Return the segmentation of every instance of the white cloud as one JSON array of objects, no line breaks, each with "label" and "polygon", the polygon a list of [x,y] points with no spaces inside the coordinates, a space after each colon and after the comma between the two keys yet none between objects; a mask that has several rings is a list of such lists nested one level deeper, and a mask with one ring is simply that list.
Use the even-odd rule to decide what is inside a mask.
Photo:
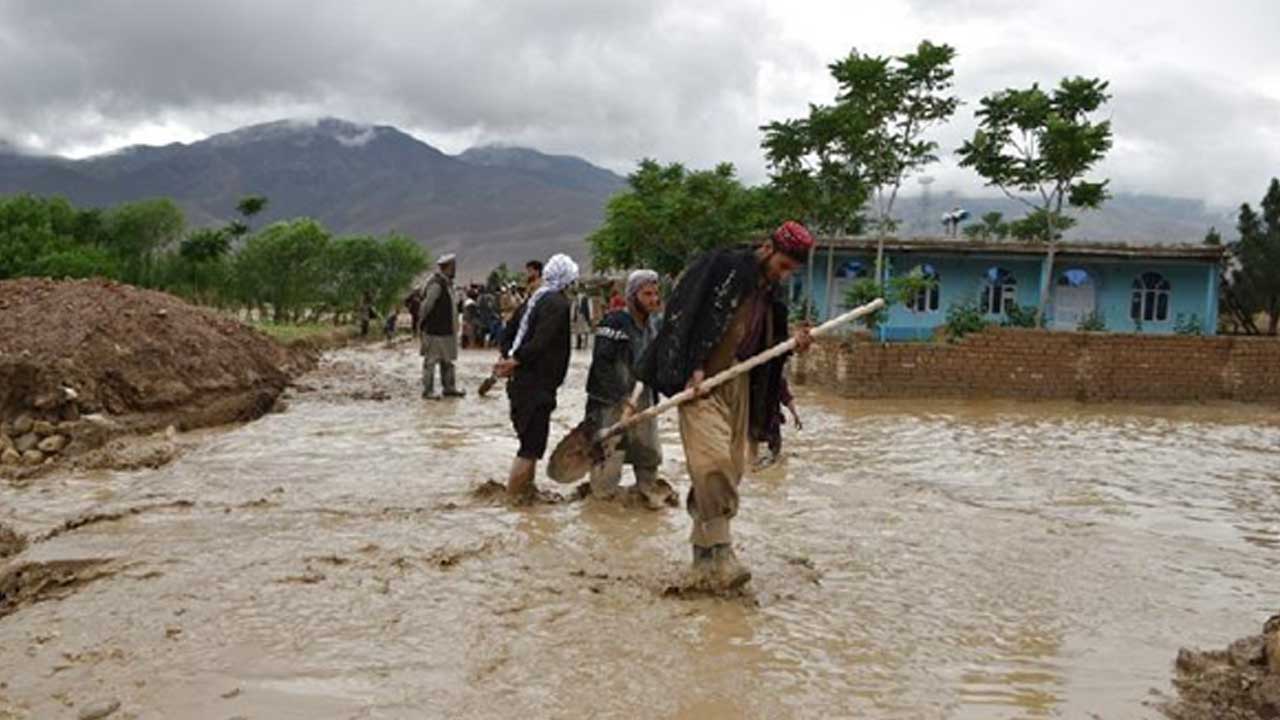
[{"label": "white cloud", "polygon": [[[1274,29],[1280,26],[1280,2],[1245,0],[1230,3],[996,0],[796,0],[713,0],[694,4],[672,0],[598,0],[381,2],[208,0],[0,0],[0,136],[53,152],[83,154],[132,143],[181,141],[279,117],[333,115],[357,121],[398,125],[449,151],[498,139],[582,156],[624,172],[645,155],[700,166],[733,160],[750,181],[763,179],[759,124],[804,113],[810,102],[827,102],[834,91],[825,65],[851,48],[882,54],[902,54],[926,37],[958,48],[956,90],[968,103],[937,137],[948,152],[972,131],[975,101],[987,92],[1011,85],[1053,84],[1064,75],[1100,75],[1113,83],[1116,148],[1103,169],[1118,189],[1178,194],[1231,204],[1258,195],[1271,175],[1280,173],[1280,66],[1271,60]],[[949,159],[929,172],[938,179],[935,189],[973,191],[981,182]]]}]

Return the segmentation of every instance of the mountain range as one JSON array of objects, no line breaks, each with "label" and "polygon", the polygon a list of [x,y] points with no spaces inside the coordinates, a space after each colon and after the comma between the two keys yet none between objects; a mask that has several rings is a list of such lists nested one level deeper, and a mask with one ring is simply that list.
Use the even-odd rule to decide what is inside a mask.
[{"label": "mountain range", "polygon": [[[62,195],[81,206],[106,206],[147,197],[170,196],[184,209],[191,226],[219,225],[234,217],[236,202],[247,194],[267,195],[269,208],[253,221],[255,225],[303,215],[316,218],[336,233],[406,232],[434,253],[457,252],[463,278],[479,278],[501,261],[514,268],[528,260],[563,251],[584,262],[590,255],[583,238],[600,224],[607,199],[627,185],[620,175],[573,156],[546,154],[530,148],[489,145],[450,155],[394,127],[329,118],[312,121],[285,120],[246,127],[191,143],[134,147],[78,160],[27,154],[0,140],[0,195],[24,192]],[[1101,211],[1084,213],[1070,235],[1082,239],[1141,243],[1199,242],[1212,224],[1231,240],[1235,223],[1229,211],[1209,208],[1197,200],[1145,195],[1120,195],[1108,201]],[[940,235],[940,215],[953,207],[964,207],[976,218],[986,211],[999,210],[1012,220],[1026,211],[1008,199],[940,194],[902,198],[896,206],[903,234]]]},{"label": "mountain range", "polygon": [[435,255],[457,252],[462,277],[483,275],[500,261],[517,268],[527,260],[565,251],[581,261],[589,255],[582,239],[600,224],[606,199],[626,185],[622,177],[575,157],[551,155],[527,148],[496,146],[473,148],[453,157],[393,127],[363,125],[331,118],[305,122],[287,120],[251,126],[188,144],[138,146],[80,160],[21,154],[0,144],[0,193],[61,194],[77,205],[102,206],[163,195],[177,201],[193,226],[220,224],[234,217],[237,200],[251,193],[269,198],[267,210],[253,220],[254,226],[303,215],[318,219],[336,233],[403,232],[417,239]]}]

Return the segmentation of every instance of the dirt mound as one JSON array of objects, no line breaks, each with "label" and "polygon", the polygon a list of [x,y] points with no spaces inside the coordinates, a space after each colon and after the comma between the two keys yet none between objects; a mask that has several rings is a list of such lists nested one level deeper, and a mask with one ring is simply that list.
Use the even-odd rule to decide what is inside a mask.
[{"label": "dirt mound", "polygon": [[1267,621],[1261,634],[1234,641],[1226,650],[1208,651],[1181,649],[1177,658],[1174,684],[1178,692],[1178,698],[1162,708],[1166,715],[1177,720],[1250,720],[1261,718],[1280,718],[1280,613]]},{"label": "dirt mound", "polygon": [[[234,319],[167,294],[101,280],[63,281],[27,279],[0,282],[0,421],[0,464],[37,466],[52,457],[94,448],[119,433],[149,431],[172,424],[182,429],[253,419],[269,411],[291,377],[315,364],[317,353],[311,348],[288,348]],[[83,422],[104,414],[116,417],[108,422]]]}]

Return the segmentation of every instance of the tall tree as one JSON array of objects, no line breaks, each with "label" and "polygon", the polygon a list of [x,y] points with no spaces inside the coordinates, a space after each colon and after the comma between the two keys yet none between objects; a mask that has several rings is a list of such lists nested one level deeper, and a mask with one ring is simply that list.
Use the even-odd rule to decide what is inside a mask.
[{"label": "tall tree", "polygon": [[1051,94],[1034,84],[1029,89],[1006,89],[984,97],[976,114],[979,125],[972,138],[958,149],[962,166],[972,168],[992,186],[998,187],[1005,195],[1026,205],[1037,230],[1035,237],[1047,244],[1049,278],[1042,278],[1036,323],[1043,325],[1056,247],[1069,221],[1063,207],[1087,209],[1098,208],[1107,199],[1107,180],[1093,181],[1084,179],[1112,146],[1112,132],[1109,120],[1094,120],[1092,116],[1109,98],[1107,81],[1078,77],[1063,79]]},{"label": "tall tree", "polygon": [[132,284],[148,286],[154,284],[153,268],[156,258],[176,244],[182,236],[185,220],[183,213],[172,200],[165,197],[122,204],[111,210],[106,217],[106,233],[110,247],[120,257],[123,270],[122,279]]},{"label": "tall tree", "polygon": [[1268,317],[1267,335],[1275,336],[1280,328],[1280,180],[1273,178],[1261,203],[1261,214],[1255,212],[1249,204],[1242,205],[1238,217],[1239,240],[1230,248],[1238,265],[1231,277],[1231,290],[1248,314],[1265,313]]},{"label": "tall tree", "polygon": [[877,234],[876,285],[883,281],[883,258],[885,237],[896,230],[894,207],[904,180],[936,160],[937,142],[925,139],[927,132],[953,115],[960,101],[949,93],[952,86],[954,48],[922,41],[913,53],[892,57],[865,55],[855,50],[828,66],[838,89],[832,105],[811,105],[808,117],[773,122],[761,127],[772,188],[789,214],[803,219],[822,234],[843,234],[861,231],[867,223],[866,212],[870,201],[870,224]]},{"label": "tall tree", "polygon": [[743,187],[732,164],[722,163],[712,170],[692,171],[677,163],[665,165],[646,158],[628,178],[629,189],[613,196],[606,205],[604,224],[586,239],[591,248],[594,266],[601,269],[648,267],[667,275],[678,275],[694,256],[708,250],[742,242],[768,226],[774,218],[770,197],[763,189]]}]

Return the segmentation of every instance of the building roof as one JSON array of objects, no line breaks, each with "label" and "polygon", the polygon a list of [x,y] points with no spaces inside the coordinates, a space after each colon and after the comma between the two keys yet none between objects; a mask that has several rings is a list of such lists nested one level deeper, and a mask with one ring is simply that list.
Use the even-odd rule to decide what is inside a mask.
[{"label": "building roof", "polygon": [[[1224,247],[1200,244],[1169,244],[1163,245],[1067,241],[1058,243],[1057,255],[1062,256],[1084,256],[1137,259],[1173,259],[1215,262],[1220,260],[1224,251]],[[1009,240],[970,240],[965,238],[929,237],[895,238],[886,238],[884,245],[886,252],[914,253],[981,254],[1044,256],[1047,248],[1044,243]],[[839,250],[854,250],[875,252],[878,238],[863,236],[816,237],[815,255],[829,247]]]}]

